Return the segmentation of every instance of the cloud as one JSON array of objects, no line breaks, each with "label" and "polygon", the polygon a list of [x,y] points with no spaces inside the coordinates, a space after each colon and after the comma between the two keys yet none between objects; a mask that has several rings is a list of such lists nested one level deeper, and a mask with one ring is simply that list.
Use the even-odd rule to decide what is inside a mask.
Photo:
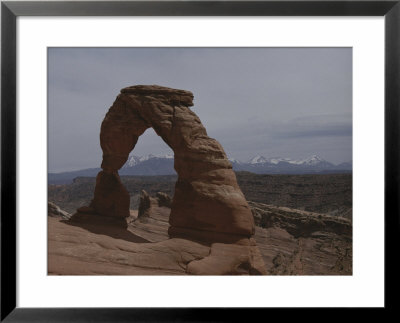
[{"label": "cloud", "polygon": [[295,119],[283,124],[278,129],[276,126],[273,134],[274,138],[289,139],[298,138],[325,137],[352,136],[352,120],[351,115],[315,115],[313,116],[303,117]]},{"label": "cloud", "polygon": [[[192,109],[200,117],[210,136],[216,138],[232,156],[244,159],[262,151],[267,154],[283,154],[290,157],[294,154],[305,154],[314,149],[313,153],[325,154],[346,162],[351,156],[352,62],[350,48],[49,48],[49,170],[56,171],[98,166],[100,162],[99,130],[102,119],[121,88],[136,84],[157,84],[194,91],[194,105]],[[169,149],[158,136],[150,131],[140,138],[134,153],[138,155],[152,153],[163,153]]]},{"label": "cloud", "polygon": [[286,139],[299,138],[322,137],[329,137],[334,136],[332,137],[343,136],[352,136],[352,125],[334,125],[336,126],[323,127],[319,127],[312,129],[306,128],[308,129],[299,129],[283,131],[273,134],[274,138]]}]

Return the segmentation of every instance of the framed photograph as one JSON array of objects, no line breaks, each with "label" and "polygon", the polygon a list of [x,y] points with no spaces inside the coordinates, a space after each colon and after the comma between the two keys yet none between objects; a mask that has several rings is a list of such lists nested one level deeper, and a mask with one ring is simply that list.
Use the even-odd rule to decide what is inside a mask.
[{"label": "framed photograph", "polygon": [[399,29],[399,1],[147,1],[39,2],[3,1],[1,8],[2,106],[1,319],[7,321],[128,321],[211,320],[234,321],[237,309],[249,310],[283,307],[361,307],[392,308],[394,302],[388,290],[396,284],[391,254],[397,253],[398,216]]}]

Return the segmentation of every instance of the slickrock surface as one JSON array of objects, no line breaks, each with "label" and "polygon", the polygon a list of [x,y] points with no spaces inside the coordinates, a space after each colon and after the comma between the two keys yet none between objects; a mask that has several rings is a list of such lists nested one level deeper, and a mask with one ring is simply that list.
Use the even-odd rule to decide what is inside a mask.
[{"label": "slickrock surface", "polygon": [[209,254],[209,247],[188,240],[178,239],[170,239],[157,243],[150,243],[132,234],[130,240],[123,236],[116,237],[114,232],[105,230],[100,233],[96,233],[80,227],[71,225],[61,222],[57,219],[49,217],[48,257],[48,274],[53,275],[179,275],[186,274],[186,265],[194,260],[203,258]]},{"label": "slickrock surface", "polygon": [[134,86],[122,89],[103,121],[101,126],[100,141],[103,152],[102,170],[97,177],[95,193],[91,205],[96,214],[115,217],[129,217],[129,195],[119,180],[118,170],[123,166],[137,142],[138,138],[147,128],[152,127],[155,131],[174,151],[174,166],[178,176],[171,208],[169,233],[171,237],[193,237],[200,240],[212,242],[235,242],[245,238],[250,238],[254,233],[254,221],[249,207],[237,183],[235,174],[222,147],[215,139],[208,137],[206,130],[197,115],[188,108],[193,105],[193,96],[192,92],[153,85],[151,86]]},{"label": "slickrock surface", "polygon": [[255,262],[261,258],[266,269],[266,275],[352,275],[352,251],[351,222],[343,218],[337,218],[315,213],[257,203],[249,202],[255,217],[256,229],[254,239],[257,243],[256,249],[238,245],[215,243],[209,246],[185,239],[168,239],[168,219],[171,209],[158,205],[159,199],[150,197],[154,200],[145,217],[137,218],[137,211],[131,210],[126,228],[122,228],[120,224],[111,222],[116,220],[107,218],[109,222],[102,222],[96,217],[92,223],[86,219],[80,223],[64,222],[59,218],[52,217],[49,207],[49,274],[109,275],[140,275],[233,274],[248,274],[252,269],[248,264],[248,260]]},{"label": "slickrock surface", "polygon": [[[223,244],[219,243],[207,245],[185,239],[176,238],[168,239],[158,242],[150,242],[135,234],[135,228],[131,228],[125,232],[115,227],[96,225],[82,227],[68,224],[55,218],[49,217],[48,256],[48,274],[53,275],[185,275],[189,274],[204,275],[236,275],[263,274],[264,264],[257,248],[232,244]],[[151,225],[147,228],[151,230]]]},{"label": "slickrock surface", "polygon": [[[48,270],[49,275],[250,275],[266,274],[265,267],[260,253],[253,240],[246,239],[249,243],[245,245],[216,243],[207,244],[179,238],[168,239],[168,218],[171,210],[164,206],[159,206],[160,200],[148,196],[148,194],[143,194],[142,204],[146,214],[139,218],[137,212],[131,210],[130,216],[123,225],[118,218],[100,216],[82,212],[76,213],[72,219],[67,221],[49,216],[48,257],[49,255]],[[152,199],[150,206],[146,208],[148,198]]]}]

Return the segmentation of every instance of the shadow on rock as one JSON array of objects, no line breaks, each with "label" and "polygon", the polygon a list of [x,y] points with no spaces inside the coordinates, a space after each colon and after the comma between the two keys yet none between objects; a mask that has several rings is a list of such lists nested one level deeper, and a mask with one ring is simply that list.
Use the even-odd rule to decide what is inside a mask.
[{"label": "shadow on rock", "polygon": [[69,225],[80,227],[88,231],[96,234],[105,235],[116,239],[120,239],[131,242],[136,243],[148,243],[151,242],[141,237],[134,234],[127,230],[127,223],[125,218],[118,218],[106,217],[95,214],[90,214],[77,212],[68,220],[63,220],[61,221]]}]

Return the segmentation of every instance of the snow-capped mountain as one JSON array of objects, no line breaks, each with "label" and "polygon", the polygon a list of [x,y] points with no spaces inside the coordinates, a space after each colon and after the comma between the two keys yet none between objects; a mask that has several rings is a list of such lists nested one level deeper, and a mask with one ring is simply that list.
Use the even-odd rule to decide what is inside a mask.
[{"label": "snow-capped mountain", "polygon": [[330,163],[325,160],[317,155],[313,155],[308,157],[304,159],[294,159],[278,157],[267,158],[263,156],[259,155],[257,155],[249,160],[247,163],[252,165],[259,164],[270,164],[277,165],[280,163],[286,163],[294,165],[317,165],[321,163]]},{"label": "snow-capped mountain", "polygon": [[325,160],[320,157],[316,155],[313,155],[303,160],[299,161],[298,165],[299,164],[308,165],[316,165],[320,163],[326,162]]},{"label": "snow-capped mountain", "polygon": [[128,160],[124,166],[125,167],[132,167],[138,164],[140,161],[139,157],[135,156],[130,156],[128,159]]},{"label": "snow-capped mountain", "polygon": [[156,158],[161,159],[173,159],[175,155],[171,154],[162,155],[158,155],[148,154],[150,155],[140,156],[141,157],[132,155],[130,156],[129,156],[128,160],[124,166],[123,165],[124,168],[129,167],[133,167],[138,164],[146,161],[152,159]]},{"label": "snow-capped mountain", "polygon": [[[352,162],[348,162],[335,165],[316,155],[311,156],[303,159],[296,159],[277,157],[267,158],[258,154],[247,162],[242,162],[234,158],[229,158],[234,171],[245,171],[260,174],[304,174],[327,173],[340,173],[352,171]],[[160,175],[175,175],[174,162],[174,154],[158,155],[154,155],[150,154],[145,156],[137,156],[131,155],[124,166],[119,171],[119,175],[149,176]],[[53,174],[49,173],[49,183],[59,183],[69,181],[78,176],[85,176],[94,177],[100,170],[100,168],[93,168],[76,171]]]},{"label": "snow-capped mountain", "polygon": [[347,172],[352,170],[351,163],[343,163],[339,165],[335,165],[325,160],[316,154],[303,159],[293,159],[285,157],[275,157],[267,158],[258,154],[246,163],[241,163],[239,168],[239,164],[233,163],[232,164],[234,170],[242,170],[262,174],[294,174],[334,172],[343,171]]},{"label": "snow-capped mountain", "polygon": [[[247,171],[262,174],[293,174],[316,173],[327,172],[350,171],[352,168],[351,163],[343,163],[337,166],[325,160],[316,154],[303,159],[293,159],[285,157],[275,157],[267,158],[261,155],[257,155],[246,162],[242,162],[234,158],[228,158],[232,165],[233,170],[238,171]],[[173,165],[173,160],[174,156],[171,154],[161,156],[149,155],[140,157],[136,156],[130,156],[127,162],[120,171],[120,175],[163,175],[176,174]]]},{"label": "snow-capped mountain", "polygon": [[[273,165],[286,164],[302,166],[317,166],[321,164],[328,166],[333,165],[317,155],[313,155],[308,157],[304,159],[296,159],[277,157],[267,158],[261,155],[257,155],[246,162],[242,162],[237,159],[233,158],[227,158],[232,164],[260,166],[261,165]],[[126,163],[123,167],[125,169],[134,167],[145,162],[159,160],[174,160],[174,154],[158,155],[148,154],[150,155],[140,156],[131,155]]]},{"label": "snow-capped mountain", "polygon": [[266,159],[268,163],[276,165],[280,163],[280,162],[295,163],[297,162],[295,161],[294,161],[289,158],[273,157],[274,158],[270,158]]},{"label": "snow-capped mountain", "polygon": [[258,155],[254,157],[248,161],[248,163],[253,165],[256,164],[262,164],[267,162],[267,159],[265,157]]},{"label": "snow-capped mountain", "polygon": [[233,164],[234,163],[238,164],[242,164],[242,162],[234,158],[228,158],[229,161]]},{"label": "snow-capped mountain", "polygon": [[149,154],[144,156],[135,156],[133,155],[129,156],[128,160],[119,172],[122,175],[169,175],[176,174],[174,167],[174,154],[158,155]]}]

